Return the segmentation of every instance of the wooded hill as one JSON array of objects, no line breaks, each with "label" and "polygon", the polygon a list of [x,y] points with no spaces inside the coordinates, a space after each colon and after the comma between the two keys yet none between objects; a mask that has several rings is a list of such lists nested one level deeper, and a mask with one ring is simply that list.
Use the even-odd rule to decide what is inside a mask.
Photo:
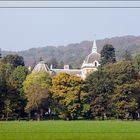
[{"label": "wooded hill", "polygon": [[[3,56],[7,55],[8,54],[13,54],[17,53],[19,55],[23,56],[25,61],[25,65],[27,66],[31,66],[38,62],[40,58],[42,58],[47,61],[50,62],[52,58],[53,59],[55,58],[59,63],[62,61],[67,64],[71,65],[74,68],[80,68],[81,64],[87,55],[91,52],[92,42],[93,41],[83,41],[83,42],[71,44],[64,46],[48,46],[37,48],[32,48],[28,50],[18,52],[14,52],[2,51]],[[106,38],[101,40],[97,40],[98,52],[100,52],[102,48],[105,44],[110,43],[115,47],[117,59],[122,59],[124,54],[126,50],[131,52],[132,55],[136,55],[135,54],[140,52],[140,36],[124,36],[120,37]]]}]

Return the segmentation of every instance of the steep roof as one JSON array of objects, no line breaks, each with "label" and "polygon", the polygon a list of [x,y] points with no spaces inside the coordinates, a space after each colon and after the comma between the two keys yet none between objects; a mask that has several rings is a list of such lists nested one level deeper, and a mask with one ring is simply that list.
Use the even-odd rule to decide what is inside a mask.
[{"label": "steep roof", "polygon": [[44,61],[40,61],[34,68],[32,72],[49,72],[50,71],[48,66],[46,62]]}]

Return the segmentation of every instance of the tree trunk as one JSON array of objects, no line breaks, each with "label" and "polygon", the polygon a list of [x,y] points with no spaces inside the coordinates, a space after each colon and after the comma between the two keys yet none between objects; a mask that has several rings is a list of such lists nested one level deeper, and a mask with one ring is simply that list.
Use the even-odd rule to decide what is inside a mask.
[{"label": "tree trunk", "polygon": [[117,112],[117,120],[119,120],[119,116]]},{"label": "tree trunk", "polygon": [[29,111],[28,118],[29,122],[30,121],[31,115]]},{"label": "tree trunk", "polygon": [[6,121],[8,121],[8,119],[9,113],[7,111],[6,116]]},{"label": "tree trunk", "polygon": [[40,113],[37,113],[37,121],[40,121]]}]

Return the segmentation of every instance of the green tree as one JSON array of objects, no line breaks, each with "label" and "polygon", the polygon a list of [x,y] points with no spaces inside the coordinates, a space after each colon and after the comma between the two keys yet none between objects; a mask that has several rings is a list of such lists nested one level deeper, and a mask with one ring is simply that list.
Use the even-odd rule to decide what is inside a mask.
[{"label": "green tree", "polygon": [[25,79],[25,78],[27,74],[27,68],[23,67],[24,66],[20,66],[16,68],[15,68],[10,64],[1,63],[0,68],[0,102],[1,105],[0,108],[1,109],[0,114],[6,118],[6,121],[9,117],[13,117],[11,118],[15,117],[13,116],[17,117],[21,115],[20,111],[21,112],[23,112],[25,104],[25,98],[23,96],[22,84]]},{"label": "green tree", "polygon": [[11,86],[12,85],[14,87],[18,95],[16,99],[15,99],[17,103],[17,107],[15,111],[18,115],[19,116],[23,116],[25,114],[24,109],[26,105],[26,101],[27,103],[23,89],[23,83],[26,78],[26,77],[28,73],[28,69],[24,66],[17,66],[19,67],[15,68],[11,75],[9,81]]},{"label": "green tree", "polygon": [[135,82],[138,78],[138,73],[132,63],[128,61],[121,61],[119,62],[105,66],[105,68],[108,72],[110,75],[110,76],[113,80],[116,86],[117,85],[121,85],[126,83],[127,84]]},{"label": "green tree", "polygon": [[58,68],[58,60],[57,62],[56,58],[52,58],[49,62],[50,66],[51,64],[53,68]]},{"label": "green tree", "polygon": [[63,69],[64,67],[64,62],[62,61],[61,60],[58,66],[59,69]]},{"label": "green tree", "polygon": [[129,118],[133,119],[133,112],[136,112],[138,108],[138,104],[139,94],[140,90],[139,89],[140,85],[138,83],[135,83],[131,84],[123,84],[119,86],[116,87],[114,95],[112,96],[112,100],[113,104],[114,112],[116,115],[117,120],[118,118],[123,119],[129,119]]},{"label": "green tree", "polygon": [[15,67],[20,66],[24,66],[24,60],[22,56],[14,55],[10,55],[12,54],[8,55],[2,58],[2,62],[4,63],[8,63],[13,65]]},{"label": "green tree", "polygon": [[137,111],[140,97],[139,92],[139,86],[138,82],[139,78],[137,70],[134,67],[130,61],[120,61],[122,62],[117,62],[113,64],[106,65],[99,68],[98,71],[94,72],[87,77],[86,81],[88,88],[89,98],[89,102],[91,110],[93,117],[98,117],[104,119],[104,116],[112,116],[123,119],[128,115],[130,116]]},{"label": "green tree", "polygon": [[112,105],[110,101],[112,93],[113,93],[114,89],[114,84],[109,74],[102,68],[99,69],[99,70],[90,74],[86,79],[87,87],[88,87],[89,97],[89,102],[91,110],[91,111],[93,118],[98,117],[100,119],[104,119],[106,117],[111,115],[111,113]]},{"label": "green tree", "polygon": [[127,61],[131,61],[132,60],[132,56],[130,51],[126,50],[123,56],[124,60]]},{"label": "green tree", "polygon": [[133,62],[133,64],[136,69],[140,69],[140,54],[137,54],[134,58],[132,62]]},{"label": "green tree", "polygon": [[37,119],[40,120],[40,116],[42,116],[45,112],[45,111],[49,109],[50,97],[51,80],[51,78],[49,74],[50,73],[43,72],[39,72],[41,73],[32,73],[29,75],[27,77],[23,84],[23,88],[28,101],[27,104],[26,108],[27,112],[31,113],[32,112],[37,113]]},{"label": "green tree", "polygon": [[138,74],[137,70],[134,68],[133,64],[129,61],[123,61],[113,64],[109,65],[105,67],[109,74],[111,78],[112,79],[115,86],[113,95],[112,96],[110,102],[112,102],[113,113],[115,113],[114,115],[118,118],[124,119],[130,117],[130,115],[132,119],[132,113],[136,113],[138,106],[139,93]]},{"label": "green tree", "polygon": [[13,86],[10,81],[10,77],[14,69],[12,65],[11,64],[7,64],[1,63],[0,68],[0,101],[1,107],[0,105],[1,110],[0,112],[3,117],[3,114],[6,119],[7,120],[10,114],[10,116],[13,116],[16,108],[17,102],[15,101],[18,96],[17,97],[17,92],[15,88]]},{"label": "green tree", "polygon": [[110,44],[106,44],[101,51],[101,65],[110,64],[111,63],[115,63],[116,61],[115,52],[115,48]]},{"label": "green tree", "polygon": [[9,116],[9,115],[12,111],[11,105],[11,101],[8,99],[7,98],[4,102],[4,110],[3,110],[5,114],[6,118],[7,121]]},{"label": "green tree", "polygon": [[28,73],[28,69],[24,66],[18,66],[18,67],[14,69],[13,73],[11,75],[11,79],[17,82],[17,86],[16,89],[17,87],[20,91],[22,87],[22,84],[26,78],[26,77]]}]

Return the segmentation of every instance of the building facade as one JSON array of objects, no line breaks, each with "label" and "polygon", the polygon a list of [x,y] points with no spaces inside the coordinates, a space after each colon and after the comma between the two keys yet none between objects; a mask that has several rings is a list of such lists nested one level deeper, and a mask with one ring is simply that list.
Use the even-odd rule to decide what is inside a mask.
[{"label": "building facade", "polygon": [[86,57],[81,66],[81,69],[71,69],[70,70],[69,65],[64,65],[64,68],[62,69],[53,69],[53,68],[51,65],[50,69],[45,61],[40,61],[34,68],[32,72],[38,72],[43,71],[48,72],[53,75],[56,75],[60,73],[65,73],[79,76],[80,77],[83,79],[84,79],[88,76],[87,75],[94,71],[96,71],[98,67],[100,64],[100,55],[97,51],[97,47],[95,39],[93,42],[92,50],[90,54]]},{"label": "building facade", "polygon": [[87,56],[83,62],[82,67],[81,65],[81,69],[82,75],[81,75],[84,80],[88,74],[92,72],[97,70],[97,68],[100,64],[100,55],[97,51],[97,47],[96,42],[94,39],[91,53]]}]

